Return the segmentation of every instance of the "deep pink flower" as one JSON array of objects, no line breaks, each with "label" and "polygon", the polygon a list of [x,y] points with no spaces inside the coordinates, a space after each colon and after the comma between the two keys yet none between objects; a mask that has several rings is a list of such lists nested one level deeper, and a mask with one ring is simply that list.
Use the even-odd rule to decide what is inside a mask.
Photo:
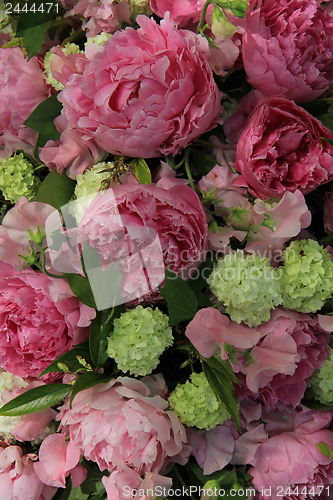
[{"label": "deep pink flower", "polygon": [[80,449],[83,456],[87,459],[96,462],[101,470],[114,471],[122,461],[140,475],[149,472],[158,473],[163,470],[169,462],[186,463],[188,458],[189,450],[186,444],[187,439],[184,427],[173,412],[167,410],[168,402],[159,395],[152,396],[148,387],[141,381],[125,377],[120,377],[107,383],[99,384],[76,395],[70,409],[68,402],[60,408],[60,412],[57,418],[60,422],[60,429],[68,434],[74,446]]},{"label": "deep pink flower", "polygon": [[130,15],[129,6],[126,0],[123,0],[118,3],[114,2],[114,0],[79,0],[74,2],[74,6],[64,15],[67,17],[74,15],[79,15],[83,17],[84,21],[81,27],[87,31],[87,37],[93,37],[103,31],[109,33],[114,33],[116,30],[121,28],[122,22],[130,23]]},{"label": "deep pink flower", "polygon": [[93,139],[101,148],[113,154],[147,158],[177,153],[205,132],[211,129],[220,122],[221,109],[220,94],[207,60],[209,48],[206,39],[191,32],[178,30],[167,17],[158,25],[155,21],[144,16],[138,16],[136,20],[141,26],[137,31],[130,27],[116,33],[105,44],[86,67],[82,75],[76,74],[72,76],[68,84],[58,97],[63,104],[62,112],[68,122],[68,130],[77,129],[84,140]]},{"label": "deep pink flower", "polygon": [[242,42],[242,56],[246,73],[251,84],[268,96],[280,94],[299,103],[314,100],[326,91],[332,82],[333,76],[333,20],[325,11],[318,0],[309,0],[305,2],[301,0],[251,0],[250,7],[247,14],[247,26]]},{"label": "deep pink flower", "polygon": [[252,195],[262,199],[272,198],[281,198],[286,191],[295,191],[299,189],[303,194],[307,194],[318,186],[333,179],[333,147],[321,137],[333,139],[329,130],[305,110],[286,98],[278,96],[269,98],[263,101],[259,95],[257,106],[249,104],[255,108],[248,117],[248,121],[237,143],[236,156],[234,166],[241,175],[236,179],[234,186],[246,186]]},{"label": "deep pink flower", "polygon": [[22,449],[18,446],[4,446],[3,443],[0,447],[0,476],[1,494],[2,498],[10,500],[51,500],[57,491],[54,487],[47,486],[41,482],[34,472],[33,461],[37,459],[36,454],[32,454],[23,455]]},{"label": "deep pink flower", "polygon": [[[78,229],[78,241],[82,248],[85,241],[99,252],[103,270],[116,261],[120,262],[119,270],[122,276],[122,287],[124,302],[144,296],[155,290],[164,278],[166,265],[186,280],[204,258],[206,249],[207,222],[205,213],[198,197],[191,188],[182,184],[167,184],[170,189],[163,189],[154,185],[130,184],[122,185],[98,194],[84,214]],[[91,266],[87,261],[86,268]],[[150,279],[148,284],[146,273]]]},{"label": "deep pink flower", "polygon": [[[316,412],[303,407],[300,411],[296,412],[292,415],[291,428],[284,430],[269,430],[275,427],[274,422],[275,414],[266,414],[263,418],[267,420],[266,431],[268,432],[267,437],[257,448],[254,457],[251,461],[252,467],[247,471],[253,478],[252,483],[260,493],[263,489],[267,494],[259,494],[259,500],[292,500],[296,499],[301,500],[318,497],[325,499],[331,498],[328,490],[332,488],[333,480],[333,464],[332,459],[320,452],[317,445],[324,444],[333,449],[333,431],[328,429],[332,419],[332,412]],[[274,426],[269,426],[271,418]],[[299,492],[293,495],[297,488]],[[290,415],[286,419],[290,422]]]},{"label": "deep pink flower", "polygon": [[[0,261],[0,366],[6,370],[20,377],[34,379],[57,357],[71,349],[75,345],[85,341],[88,337],[88,327],[95,311],[81,304],[72,293],[66,281],[58,279],[52,279],[42,273],[27,269],[19,272],[9,264]],[[47,380],[54,378],[54,374],[48,374]]]},{"label": "deep pink flower", "polygon": [[205,0],[183,0],[180,2],[177,0],[150,0],[150,6],[153,12],[162,18],[165,16],[166,12],[170,12],[170,17],[177,23],[181,26],[186,26],[191,23],[195,23],[199,22],[204,4],[205,4]]},{"label": "deep pink flower", "polygon": [[32,155],[37,136],[37,132],[27,128],[23,124],[35,107],[49,96],[50,88],[45,82],[42,67],[37,57],[32,57],[29,61],[23,57],[20,47],[14,47],[12,48],[0,48],[0,158],[4,158],[10,155],[18,149],[22,149],[28,154]]}]

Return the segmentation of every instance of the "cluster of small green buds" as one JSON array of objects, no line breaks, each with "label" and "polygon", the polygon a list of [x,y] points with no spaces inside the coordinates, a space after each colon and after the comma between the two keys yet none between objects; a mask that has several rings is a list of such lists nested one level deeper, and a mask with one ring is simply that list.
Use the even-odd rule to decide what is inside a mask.
[{"label": "cluster of small green buds", "polygon": [[149,0],[129,0],[129,5],[131,17],[132,20],[135,21],[137,15],[144,14],[142,15],[151,16],[153,13],[149,4]]},{"label": "cluster of small green buds", "polygon": [[[54,78],[50,66],[51,60],[54,55],[53,51],[54,47],[48,51],[45,55],[44,60],[44,65],[45,81],[55,89],[55,90],[60,91],[64,89],[64,85],[60,82]],[[63,53],[66,56],[70,54],[76,54],[82,52],[79,46],[74,43],[68,43],[63,47],[61,47]]]},{"label": "cluster of small green buds", "polygon": [[230,318],[238,323],[245,322],[249,327],[254,327],[270,319],[270,311],[281,303],[281,298],[279,281],[277,271],[271,267],[268,259],[252,254],[244,254],[243,250],[238,250],[234,253],[228,254],[216,264],[208,280],[207,281],[213,294],[223,303]]},{"label": "cluster of small green buds", "polygon": [[20,153],[13,156],[8,157],[0,162],[0,188],[5,199],[14,204],[18,202],[21,197],[26,196],[29,201],[36,195],[39,186],[41,182],[39,178],[35,176],[33,164],[22,155],[24,154]]},{"label": "cluster of small green buds", "polygon": [[93,37],[88,37],[87,40],[84,45],[86,50],[89,45],[94,44],[101,46],[103,46],[106,41],[112,36],[111,34],[104,32],[102,32],[97,35]]},{"label": "cluster of small green buds", "polygon": [[215,427],[231,417],[220,402],[217,399],[205,376],[204,372],[199,373],[192,373],[189,380],[182,384],[178,384],[169,397],[170,409],[179,417],[180,421],[188,426],[208,430]]},{"label": "cluster of small green buds", "polygon": [[310,382],[309,387],[315,395],[315,399],[319,401],[323,404],[333,404],[333,349],[331,348],[328,356],[320,369],[315,372]]},{"label": "cluster of small green buds", "polygon": [[85,170],[83,174],[78,174],[75,182],[77,182],[74,193],[76,200],[72,203],[71,212],[75,217],[78,224],[79,223],[90,204],[94,198],[96,193],[99,191],[107,188],[116,169],[114,162],[101,162],[96,164],[90,169]]},{"label": "cluster of small green buds", "polygon": [[159,362],[159,358],[165,349],[173,344],[173,340],[172,329],[169,325],[169,318],[157,308],[153,310],[152,308],[139,305],[135,308],[125,312],[118,318],[114,320],[114,329],[108,341],[107,354],[115,360],[119,369],[125,372],[138,376],[143,376],[151,373],[157,366]]},{"label": "cluster of small green buds", "polygon": [[333,264],[330,254],[315,240],[310,239],[308,240],[292,241],[288,247],[283,251],[283,266],[280,267],[281,273],[281,290],[283,305],[285,308],[307,313],[316,312],[322,308],[325,302],[333,294]]}]

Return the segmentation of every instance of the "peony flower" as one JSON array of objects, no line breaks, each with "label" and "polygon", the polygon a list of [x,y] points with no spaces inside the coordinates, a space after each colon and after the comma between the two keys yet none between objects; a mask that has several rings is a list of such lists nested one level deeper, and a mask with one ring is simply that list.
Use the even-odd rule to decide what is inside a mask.
[{"label": "peony flower", "polygon": [[234,181],[234,186],[245,186],[255,196],[264,200],[268,198],[281,198],[286,191],[295,191],[299,189],[303,194],[307,194],[320,185],[329,182],[333,177],[333,147],[322,138],[333,138],[329,130],[311,115],[293,102],[279,96],[269,98],[263,101],[259,95],[257,106],[251,104],[254,108],[238,141],[237,146],[234,167],[241,175]]},{"label": "peony flower", "polygon": [[[251,461],[252,466],[247,472],[253,477],[252,483],[260,493],[258,499],[263,500],[273,500],[297,498],[301,500],[317,497],[330,499],[329,488],[332,488],[333,478],[333,465],[332,458],[328,456],[326,449],[333,449],[333,432],[329,428],[332,418],[332,412],[316,412],[303,407],[301,411],[295,412],[292,416],[290,429],[272,431],[276,425],[274,421],[275,414],[269,414],[263,417],[267,422],[266,429],[268,433],[267,438],[258,446],[254,457]],[[291,417],[285,417],[289,422]]]},{"label": "peony flower", "polygon": [[37,459],[36,455],[32,453],[23,456],[22,449],[18,446],[5,446],[3,443],[0,447],[0,473],[1,495],[3,499],[18,500],[51,500],[54,496],[57,490],[53,487],[47,486],[41,482],[34,472],[33,461]]},{"label": "peony flower", "polygon": [[[75,345],[85,341],[88,337],[88,327],[95,312],[86,306],[83,306],[73,294],[65,280],[53,280],[44,274],[30,269],[26,269],[19,272],[10,264],[0,261],[0,367],[20,377],[34,379],[57,357],[71,349]],[[50,380],[54,379],[55,374],[48,374],[45,379]]]},{"label": "peony flower", "polygon": [[141,475],[148,472],[157,473],[163,470],[169,462],[185,464],[188,458],[188,450],[185,444],[187,440],[184,428],[174,413],[166,410],[168,402],[159,395],[152,396],[148,387],[144,382],[125,377],[120,377],[107,383],[99,384],[76,395],[70,408],[68,402],[60,408],[60,412],[57,418],[60,422],[60,429],[68,435],[74,446],[80,449],[82,454],[86,459],[96,462],[101,470],[107,469],[111,472],[116,470],[121,461]]},{"label": "peony flower", "polygon": [[183,27],[188,25],[192,23],[198,23],[200,19],[205,0],[183,0],[180,2],[176,0],[150,0],[150,6],[153,12],[160,17],[163,18],[167,12],[170,12],[170,17],[178,24]]},{"label": "peony flower", "polygon": [[333,20],[325,11],[318,0],[309,0],[305,2],[301,0],[251,0],[250,7],[248,11],[246,31],[242,41],[242,56],[245,70],[250,84],[268,96],[280,94],[299,103],[314,100],[326,91],[332,83],[333,73],[333,62],[332,58],[333,44]]},{"label": "peony flower", "polygon": [[42,67],[37,57],[32,57],[29,61],[23,56],[20,47],[14,47],[10,48],[0,48],[0,158],[6,158],[19,149],[23,149],[27,154],[32,155],[37,136],[37,132],[27,128],[23,123],[28,117],[37,105],[49,96],[49,87],[45,82]]},{"label": "peony flower", "polygon": [[138,473],[128,467],[122,462],[115,471],[113,471],[109,477],[103,476],[102,481],[107,493],[107,500],[155,500],[155,495],[151,493],[155,491],[167,492],[172,486],[172,479],[158,474],[146,473],[144,479],[141,478]]},{"label": "peony flower", "polygon": [[[98,194],[85,213],[78,228],[78,241],[82,248],[84,241],[97,250],[101,261],[102,271],[112,264],[119,261],[118,277],[120,271],[122,277],[121,294],[124,302],[145,296],[153,291],[156,298],[156,288],[164,280],[165,268],[168,264],[172,271],[186,279],[204,258],[206,247],[207,225],[205,213],[198,197],[190,187],[174,183],[170,189],[163,189],[154,185],[130,184],[121,185]],[[87,261],[86,266],[87,270],[93,265]],[[149,277],[148,284],[145,272]]]},{"label": "peony flower", "polygon": [[221,96],[208,63],[208,41],[190,31],[178,30],[167,17],[159,24],[144,16],[138,16],[139,29],[128,28],[114,34],[103,46],[86,67],[82,75],[76,74],[72,76],[68,84],[58,97],[63,104],[62,114],[68,122],[67,131],[77,130],[84,140],[93,139],[101,148],[113,154],[147,158],[177,153],[205,132],[211,129],[220,122],[221,107],[220,100]]},{"label": "peony flower", "polygon": [[70,474],[74,488],[75,488],[83,482],[87,475],[87,471],[79,462],[81,458],[79,449],[75,447],[71,441],[66,442],[66,436],[61,433],[57,433],[48,436],[44,439],[39,449],[39,461],[33,464],[35,473],[44,484],[51,486],[65,488],[66,486],[66,477]]},{"label": "peony flower", "polygon": [[75,0],[73,7],[65,15],[65,17],[76,15],[82,16],[85,19],[81,27],[86,30],[87,37],[93,37],[103,31],[109,33],[113,33],[121,27],[122,22],[130,23],[130,13],[128,3],[124,0],[116,3],[114,0],[105,0],[101,1],[95,0]]}]

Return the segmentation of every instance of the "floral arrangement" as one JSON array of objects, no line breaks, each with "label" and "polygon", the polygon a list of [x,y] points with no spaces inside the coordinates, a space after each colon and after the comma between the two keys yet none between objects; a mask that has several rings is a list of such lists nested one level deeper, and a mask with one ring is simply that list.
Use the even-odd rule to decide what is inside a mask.
[{"label": "floral arrangement", "polygon": [[0,471],[1,498],[12,500],[157,500],[165,498],[260,500],[332,499],[333,491],[333,160],[332,84],[333,80],[333,1],[327,0],[64,0],[49,3],[30,0],[0,1]]}]

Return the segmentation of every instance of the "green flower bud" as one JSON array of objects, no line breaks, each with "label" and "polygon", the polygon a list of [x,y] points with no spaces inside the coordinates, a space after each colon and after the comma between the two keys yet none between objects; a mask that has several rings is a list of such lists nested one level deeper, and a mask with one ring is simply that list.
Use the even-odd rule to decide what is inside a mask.
[{"label": "green flower bud", "polygon": [[21,197],[26,196],[29,201],[35,196],[40,184],[40,179],[34,175],[34,167],[31,162],[26,159],[22,153],[18,153],[11,157],[8,157],[0,162],[0,188],[6,200],[7,200],[14,204],[18,202]]}]

